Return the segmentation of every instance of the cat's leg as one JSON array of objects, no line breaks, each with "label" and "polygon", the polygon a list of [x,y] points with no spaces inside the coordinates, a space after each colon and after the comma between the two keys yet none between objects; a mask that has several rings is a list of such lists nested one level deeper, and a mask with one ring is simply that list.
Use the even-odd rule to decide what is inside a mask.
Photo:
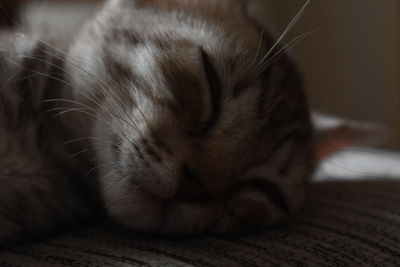
[{"label": "cat's leg", "polygon": [[52,232],[58,228],[66,227],[91,218],[91,209],[87,203],[86,194],[91,189],[80,189],[79,181],[83,179],[80,174],[71,174],[74,168],[67,167],[64,161],[54,153],[64,147],[54,141],[56,133],[65,131],[61,126],[54,127],[49,123],[48,114],[43,107],[44,95],[51,93],[56,95],[60,89],[52,83],[49,78],[55,76],[51,72],[51,67],[61,73],[61,65],[55,60],[54,52],[49,52],[48,47],[30,38],[10,33],[0,33],[0,245],[7,244],[37,237]]},{"label": "cat's leg", "polygon": [[19,166],[21,170],[15,170],[2,167],[0,174],[0,245],[4,245],[33,239],[76,224],[91,219],[91,211],[87,204],[74,184],[64,177],[55,173],[44,171],[32,173],[22,170],[25,168],[29,169],[32,162],[28,162]]}]

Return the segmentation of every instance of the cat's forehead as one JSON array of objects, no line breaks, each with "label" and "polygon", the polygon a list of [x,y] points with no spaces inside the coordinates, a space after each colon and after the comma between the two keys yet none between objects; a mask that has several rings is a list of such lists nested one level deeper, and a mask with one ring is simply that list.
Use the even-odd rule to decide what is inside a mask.
[{"label": "cat's forehead", "polygon": [[237,11],[238,4],[230,0],[203,0],[199,1],[193,0],[189,1],[181,0],[151,0],[140,1],[136,0],[134,4],[122,6],[117,5],[114,9],[110,8],[110,12],[103,14],[101,26],[98,31],[106,35],[106,39],[115,43],[121,41],[173,43],[186,40],[209,51],[210,53],[218,51],[219,55],[223,56],[225,52],[232,55],[241,50],[256,50],[259,43],[261,32],[247,17],[239,14],[245,11]]},{"label": "cat's forehead", "polygon": [[[223,108],[221,112],[236,114],[241,118],[246,114],[253,114],[252,106],[247,102],[257,102],[257,98],[264,89],[260,85],[260,76],[251,67],[257,65],[257,55],[265,53],[264,48],[260,42],[267,38],[253,25],[243,18],[238,18],[238,22],[232,23],[217,23],[205,13],[201,15],[194,15],[178,12],[156,12],[152,9],[145,9],[127,8],[111,14],[109,18],[101,22],[109,28],[102,29],[104,46],[107,50],[105,54],[118,64],[109,64],[109,60],[104,60],[107,66],[125,65],[123,69],[130,69],[132,74],[127,78],[139,82],[133,86],[141,90],[131,90],[132,93],[156,95],[164,99],[176,101],[176,94],[188,101],[181,101],[191,103],[190,107],[201,107],[209,113],[212,109],[208,107],[210,100],[207,77],[204,71],[204,64],[201,54],[203,53],[208,57],[210,65],[214,68],[220,84],[221,101],[228,99],[244,89],[247,93],[226,104],[221,102]],[[203,101],[190,101],[193,97]],[[227,118],[224,123],[232,125]],[[112,74],[105,69],[105,75]],[[181,93],[174,94],[175,89]],[[188,95],[184,96],[185,91]]]},{"label": "cat's forehead", "polygon": [[[207,53],[212,63],[221,75],[223,79],[231,79],[243,75],[246,68],[255,59],[258,43],[254,41],[260,39],[255,37],[251,42],[247,42],[239,37],[234,35],[225,28],[209,24],[203,20],[195,21],[190,24],[182,23],[174,17],[167,17],[164,22],[147,18],[143,18],[144,21],[140,23],[133,23],[128,26],[110,28],[105,34],[104,40],[105,42],[106,54],[110,54],[115,60],[128,63],[133,69],[146,70],[148,65],[153,69],[159,69],[160,66],[177,70],[186,70],[183,72],[191,74],[195,73],[199,76],[199,70],[203,68],[200,55],[201,52]],[[147,19],[151,22],[146,23]],[[155,73],[161,73],[155,70]]]}]

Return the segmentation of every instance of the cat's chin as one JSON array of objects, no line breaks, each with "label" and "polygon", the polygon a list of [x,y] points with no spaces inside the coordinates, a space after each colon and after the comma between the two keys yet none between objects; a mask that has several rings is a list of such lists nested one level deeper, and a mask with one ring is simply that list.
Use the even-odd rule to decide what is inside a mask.
[{"label": "cat's chin", "polygon": [[[110,189],[104,192],[104,198],[108,213],[112,220],[125,228],[138,232],[166,235],[169,236],[184,236],[200,234],[208,234],[229,235],[244,231],[252,231],[266,228],[279,222],[284,216],[281,210],[275,208],[272,202],[258,191],[254,192],[243,191],[236,197],[227,202],[221,200],[201,203],[189,203],[180,201],[174,198],[163,198],[155,196],[140,186],[132,187],[125,184],[114,185],[106,188]],[[234,209],[229,207],[228,203],[234,205]]]},{"label": "cat's chin", "polygon": [[219,233],[230,232],[234,223],[229,222],[228,218],[224,218],[222,210],[217,203],[208,205],[198,204],[190,204],[162,199],[158,199],[143,191],[138,191],[129,197],[122,197],[112,200],[113,204],[108,204],[108,212],[111,218],[118,224],[124,227],[135,231],[173,236],[183,236],[207,233]]}]

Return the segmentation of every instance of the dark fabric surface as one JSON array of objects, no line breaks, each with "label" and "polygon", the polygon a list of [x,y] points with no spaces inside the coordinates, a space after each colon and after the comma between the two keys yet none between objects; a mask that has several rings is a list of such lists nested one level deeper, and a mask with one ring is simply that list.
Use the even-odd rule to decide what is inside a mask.
[{"label": "dark fabric surface", "polygon": [[292,221],[260,234],[233,238],[200,237],[181,240],[128,236],[123,233],[114,233],[101,228],[95,228],[80,230],[27,246],[9,248],[0,252],[0,266],[272,266],[276,265],[297,266],[400,266],[400,181],[376,180],[378,181],[353,181],[323,182],[312,185],[304,210]]}]

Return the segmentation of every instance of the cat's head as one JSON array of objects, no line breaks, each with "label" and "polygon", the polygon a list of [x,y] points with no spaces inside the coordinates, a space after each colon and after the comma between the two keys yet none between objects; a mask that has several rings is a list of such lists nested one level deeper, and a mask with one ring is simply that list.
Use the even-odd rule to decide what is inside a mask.
[{"label": "cat's head", "polygon": [[263,227],[275,223],[300,207],[306,183],[312,168],[312,132],[308,109],[298,72],[286,55],[280,54],[278,46],[271,50],[275,43],[266,32],[249,19],[236,1],[204,0],[139,1],[111,0],[77,40],[71,51],[68,66],[77,100],[93,120],[93,132],[100,182],[106,207],[110,216],[127,227],[147,231],[177,234],[186,234],[206,231],[215,232],[229,232],[244,228]]}]

